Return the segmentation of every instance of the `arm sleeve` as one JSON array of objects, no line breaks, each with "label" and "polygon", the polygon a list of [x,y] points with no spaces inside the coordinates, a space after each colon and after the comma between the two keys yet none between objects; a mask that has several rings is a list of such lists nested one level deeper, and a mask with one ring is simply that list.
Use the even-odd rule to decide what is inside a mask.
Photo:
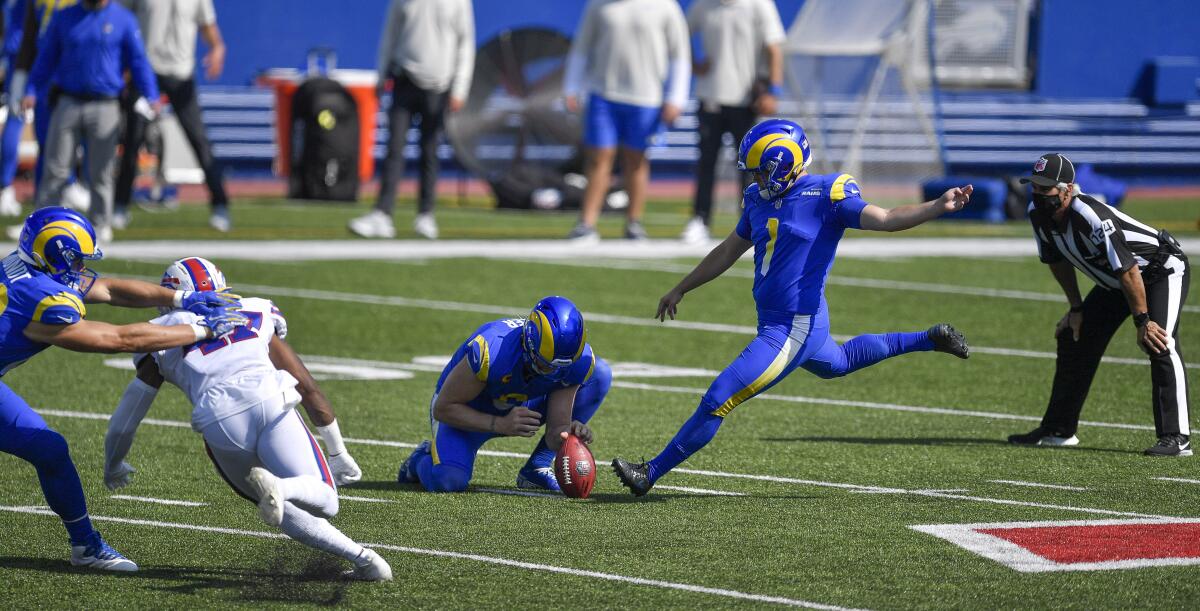
[{"label": "arm sleeve", "polygon": [[760,21],[763,34],[763,41],[765,45],[780,44],[786,41],[786,33],[780,16],[774,2],[767,0],[760,0],[758,4]]},{"label": "arm sleeve", "polygon": [[745,196],[743,196],[742,209],[741,215],[735,229],[738,236],[747,241],[752,241],[752,235],[747,204],[745,200]]},{"label": "arm sleeve", "polygon": [[575,37],[571,45],[566,61],[564,77],[564,95],[582,96],[585,92],[589,52],[593,43],[593,3],[589,1],[586,7]]},{"label": "arm sleeve", "polygon": [[273,325],[275,335],[282,339],[286,339],[288,328],[286,320],[280,309],[272,302],[270,302],[270,320]]},{"label": "arm sleeve", "polygon": [[861,228],[861,213],[868,204],[862,197],[861,191],[854,178],[849,174],[840,174],[830,188],[830,199],[837,217],[842,224],[847,228],[857,229]]},{"label": "arm sleeve", "polygon": [[1102,219],[1101,225],[1093,230],[1093,238],[1095,242],[1102,238],[1108,264],[1114,272],[1122,273],[1137,265],[1136,260],[1124,237],[1123,233],[1111,218]]},{"label": "arm sleeve", "polygon": [[574,364],[571,372],[565,381],[571,385],[581,385],[591,378],[594,371],[596,358],[589,344],[585,350],[578,362]]},{"label": "arm sleeve", "polygon": [[475,335],[467,346],[466,353],[466,359],[470,367],[479,381],[487,383],[490,367],[490,356],[488,343],[482,334]]},{"label": "arm sleeve", "polygon": [[157,101],[160,96],[155,76],[146,54],[137,22],[131,18],[122,42],[123,65],[129,69],[133,80],[139,92],[151,102]]},{"label": "arm sleeve", "polygon": [[687,24],[681,9],[672,3],[672,16],[669,22],[666,34],[668,44],[669,68],[666,87],[666,101],[675,106],[682,109],[687,101],[691,80],[691,59],[690,40],[688,35]]},{"label": "arm sleeve", "polygon": [[32,320],[44,324],[62,325],[73,324],[83,319],[86,315],[86,307],[80,298],[70,293],[60,292],[41,299],[35,308]]},{"label": "arm sleeve", "polygon": [[1033,215],[1032,206],[1030,219],[1038,249],[1039,259],[1041,263],[1048,264],[1056,263],[1063,260],[1062,256],[1055,245],[1051,241],[1046,233],[1039,225]]},{"label": "arm sleeve", "polygon": [[471,3],[464,0],[461,4],[459,40],[456,56],[457,64],[451,90],[451,96],[460,100],[465,100],[469,91],[473,74],[475,58],[475,32],[473,10]]},{"label": "arm sleeve", "polygon": [[393,0],[389,5],[380,39],[377,55],[377,68],[381,84],[389,75],[390,59],[395,46],[398,27],[399,11],[398,0]]},{"label": "arm sleeve", "polygon": [[201,0],[197,6],[197,10],[196,21],[197,25],[202,26],[212,25],[216,23],[216,11],[212,0]]},{"label": "arm sleeve", "polygon": [[34,2],[27,2],[24,14],[21,40],[14,68],[27,71],[32,67],[37,49],[38,26],[35,13]]},{"label": "arm sleeve", "polygon": [[155,398],[158,390],[135,377],[126,388],[115,411],[110,419],[105,438],[105,472],[114,471],[126,457],[134,439],[137,428],[145,417]]},{"label": "arm sleeve", "polygon": [[[33,63],[33,67],[30,73],[29,86],[33,92],[49,84],[52,74],[58,63],[61,53],[61,40],[57,26],[59,21],[52,18],[47,31],[40,41],[35,41],[35,47],[36,59]],[[35,26],[33,33],[36,39],[37,34]]]}]

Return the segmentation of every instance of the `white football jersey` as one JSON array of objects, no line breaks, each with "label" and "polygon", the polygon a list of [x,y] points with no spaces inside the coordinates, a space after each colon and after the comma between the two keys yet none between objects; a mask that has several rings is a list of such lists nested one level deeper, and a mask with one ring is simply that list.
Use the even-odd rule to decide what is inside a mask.
[{"label": "white football jersey", "polygon": [[[250,322],[220,337],[186,346],[150,353],[164,378],[181,389],[193,404],[192,427],[199,432],[207,425],[251,408],[269,397],[282,393],[290,395],[288,404],[298,403],[299,397],[294,388],[298,382],[289,373],[276,369],[269,358],[269,342],[274,335],[286,334],[286,323],[280,311],[269,300],[257,298],[243,298],[241,312]],[[155,325],[196,324],[202,317],[187,310],[178,309],[150,321]],[[134,363],[140,362],[145,355],[134,354]]]}]

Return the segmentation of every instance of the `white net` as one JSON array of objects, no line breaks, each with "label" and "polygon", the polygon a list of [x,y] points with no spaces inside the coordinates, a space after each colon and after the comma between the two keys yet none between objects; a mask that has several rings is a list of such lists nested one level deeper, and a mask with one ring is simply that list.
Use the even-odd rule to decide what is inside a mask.
[{"label": "white net", "polygon": [[930,78],[929,45],[930,0],[808,0],[789,30],[785,51],[789,85],[795,104],[782,106],[780,114],[801,121],[814,147],[814,172],[849,172],[867,181],[910,182],[944,174],[944,162],[936,124],[936,91]]}]

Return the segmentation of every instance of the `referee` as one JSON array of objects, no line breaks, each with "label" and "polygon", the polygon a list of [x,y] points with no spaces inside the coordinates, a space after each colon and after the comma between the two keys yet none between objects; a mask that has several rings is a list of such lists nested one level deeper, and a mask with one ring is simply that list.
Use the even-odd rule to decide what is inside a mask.
[{"label": "referee", "polygon": [[[1191,456],[1185,365],[1179,351],[1179,319],[1188,291],[1190,272],[1188,261],[1178,243],[1165,231],[1157,230],[1083,193],[1075,183],[1075,169],[1069,158],[1053,152],[1037,159],[1031,176],[1020,181],[1033,184],[1033,200],[1028,210],[1043,263],[1047,264],[1064,292],[1071,309],[1056,325],[1057,349],[1056,370],[1049,403],[1041,425],[1029,433],[1009,436],[1009,442],[1024,445],[1072,446],[1080,442],[1075,435],[1082,406],[1107,344],[1126,318],[1132,315],[1140,348],[1150,356],[1153,412],[1158,443],[1143,452],[1151,456]],[[1081,271],[1097,283],[1085,298],[1081,297],[1073,267]]]}]

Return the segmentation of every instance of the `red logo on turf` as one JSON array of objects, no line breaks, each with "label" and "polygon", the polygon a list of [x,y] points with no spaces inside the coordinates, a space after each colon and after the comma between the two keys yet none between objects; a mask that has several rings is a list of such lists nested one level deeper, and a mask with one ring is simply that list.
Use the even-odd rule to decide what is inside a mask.
[{"label": "red logo on turf", "polygon": [[1155,566],[1200,564],[1200,521],[1194,518],[1179,519],[1141,519],[924,525],[909,526],[915,530],[933,535],[1020,572],[1083,571],[1126,569]]}]

